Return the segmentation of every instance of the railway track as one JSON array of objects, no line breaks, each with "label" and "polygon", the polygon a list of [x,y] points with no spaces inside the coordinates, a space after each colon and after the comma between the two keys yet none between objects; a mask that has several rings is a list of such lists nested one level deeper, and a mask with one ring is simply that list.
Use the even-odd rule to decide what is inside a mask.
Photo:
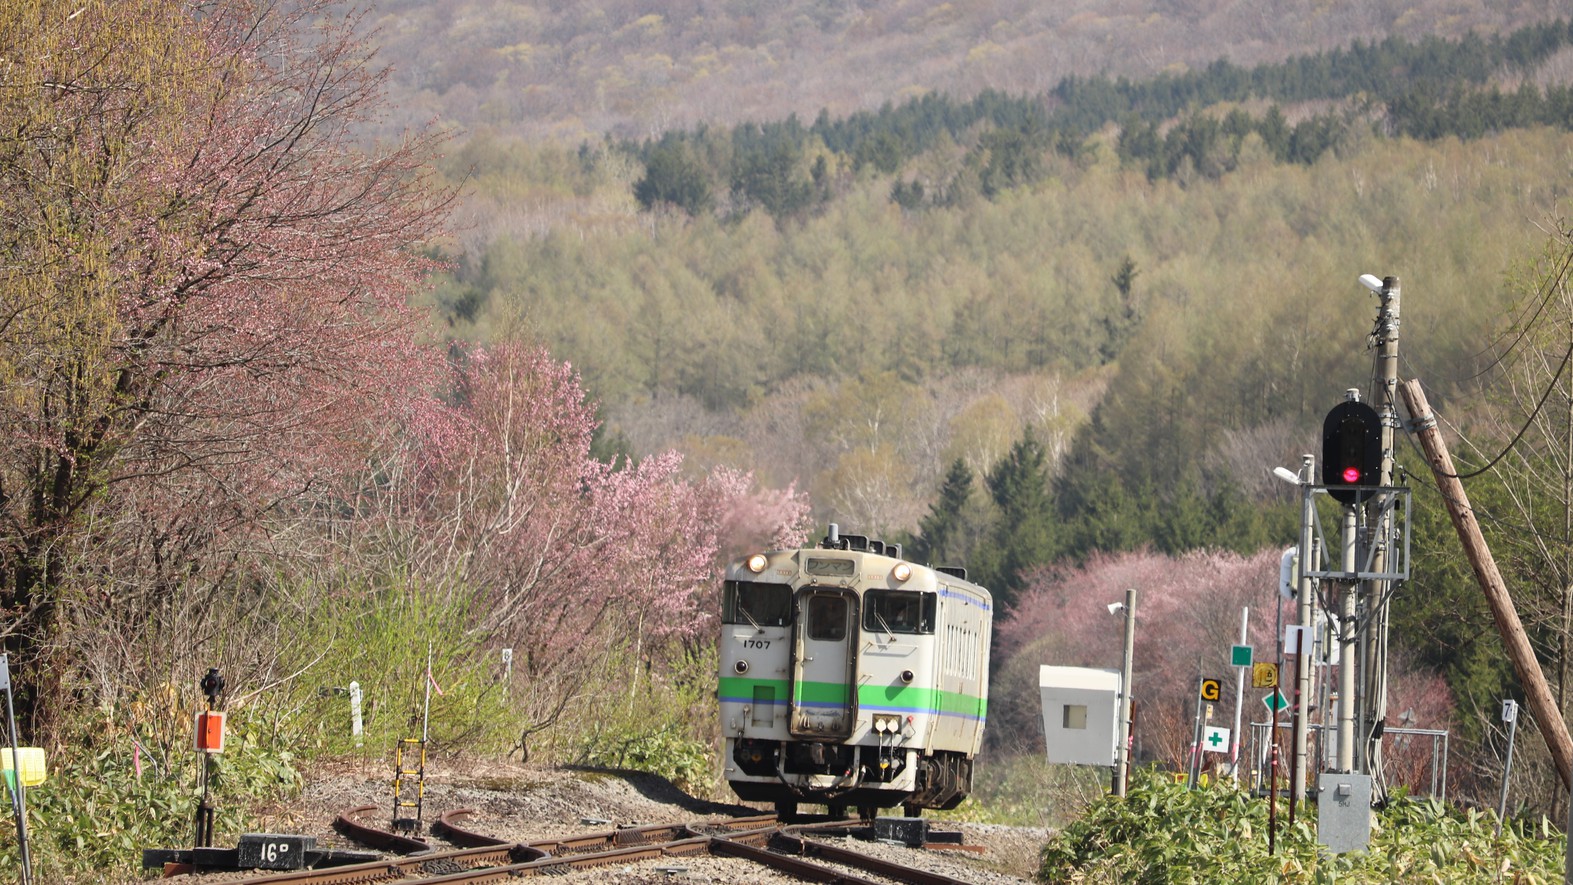
[{"label": "railway track", "polygon": [[346,837],[399,856],[350,866],[264,875],[242,880],[255,885],[328,885],[334,883],[424,882],[451,885],[510,881],[524,876],[561,875],[571,870],[603,866],[680,860],[699,855],[738,858],[796,880],[854,885],[966,885],[964,880],[923,870],[810,838],[812,834],[845,834],[851,829],[848,821],[784,824],[772,814],[701,823],[636,826],[523,843],[511,842],[469,829],[466,824],[473,811],[450,811],[433,824],[432,833],[456,847],[450,849],[369,826],[362,820],[376,806],[362,806],[340,813],[334,827]]}]

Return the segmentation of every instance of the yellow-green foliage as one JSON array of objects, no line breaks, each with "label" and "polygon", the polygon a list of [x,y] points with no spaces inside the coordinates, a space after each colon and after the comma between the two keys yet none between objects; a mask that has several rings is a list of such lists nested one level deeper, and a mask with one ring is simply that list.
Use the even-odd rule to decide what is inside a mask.
[{"label": "yellow-green foliage", "polygon": [[[130,738],[103,740],[85,736],[58,751],[46,761],[50,776],[45,783],[26,790],[27,824],[34,882],[101,881],[132,878],[140,865],[143,849],[191,847],[194,813],[202,795],[200,785],[201,755],[187,749],[161,759],[155,754],[142,755],[139,773]],[[294,755],[262,737],[262,730],[244,715],[230,719],[223,753],[213,757],[208,789],[214,809],[214,844],[232,846],[238,833],[256,830],[253,810],[263,803],[296,795],[301,787]],[[0,817],[0,877],[13,882],[20,874],[20,853],[9,797],[0,787],[5,811]]]},{"label": "yellow-green foliage", "polygon": [[[584,371],[588,386],[612,411],[654,395],[685,394],[724,412],[779,413],[793,378],[844,380],[891,372],[920,388],[968,366],[992,373],[1083,375],[1111,358],[1117,362],[1102,418],[1115,462],[1125,472],[1170,475],[1175,464],[1208,454],[1221,426],[1242,431],[1280,420],[1310,430],[1344,388],[1364,384],[1369,368],[1364,339],[1376,312],[1373,299],[1354,282],[1361,272],[1400,276],[1403,286],[1402,352],[1431,388],[1451,396],[1476,369],[1472,359],[1511,297],[1502,276],[1520,255],[1539,248],[1543,224],[1565,192],[1573,134],[1521,129],[1471,142],[1356,138],[1309,166],[1277,164],[1262,151],[1244,150],[1239,168],[1214,179],[1156,180],[1120,164],[1107,137],[1076,161],[1050,154],[1042,180],[986,198],[905,211],[889,200],[892,178],[870,171],[846,178],[819,214],[779,224],[761,212],[730,218],[580,212],[584,200],[531,208],[532,229],[500,217],[463,280],[477,309],[471,332],[524,327]],[[563,168],[548,148],[516,146],[519,168]],[[1127,304],[1113,279],[1128,257],[1136,270]],[[618,185],[595,177],[596,201],[607,206]],[[939,159],[926,154],[896,177],[933,167]],[[832,448],[817,461],[832,470],[842,451]]]},{"label": "yellow-green foliage", "polygon": [[1461,811],[1436,801],[1398,797],[1376,814],[1368,851],[1329,856],[1317,843],[1313,808],[1301,811],[1294,826],[1288,825],[1286,809],[1280,807],[1273,853],[1268,853],[1268,801],[1227,785],[1188,791],[1161,773],[1140,772],[1125,799],[1107,797],[1094,805],[1082,819],[1062,830],[1043,850],[1039,881],[1061,883],[1170,883],[1261,882],[1301,883],[1482,882],[1550,883],[1561,880],[1565,837],[1545,821],[1531,832],[1515,822],[1495,836],[1495,815]]},{"label": "yellow-green foliage", "polygon": [[715,751],[717,729],[716,690],[716,655],[714,645],[703,644],[677,660],[670,673],[640,675],[640,664],[636,657],[625,656],[603,673],[605,683],[589,688],[582,705],[565,721],[558,742],[576,763],[646,772],[664,777],[686,792],[700,797],[716,797],[722,794]]},{"label": "yellow-green foliage", "polygon": [[[275,691],[260,696],[258,717],[270,723],[277,742],[311,755],[353,753],[390,761],[399,740],[423,737],[423,712],[428,702],[427,668],[431,665],[430,734],[432,749],[504,754],[518,737],[521,723],[511,710],[501,653],[472,630],[474,598],[461,589],[425,587],[397,578],[321,593],[314,607],[289,620],[289,631],[281,643],[291,657],[289,670],[298,674]],[[362,691],[364,733],[358,741],[351,736],[350,682]]]}]

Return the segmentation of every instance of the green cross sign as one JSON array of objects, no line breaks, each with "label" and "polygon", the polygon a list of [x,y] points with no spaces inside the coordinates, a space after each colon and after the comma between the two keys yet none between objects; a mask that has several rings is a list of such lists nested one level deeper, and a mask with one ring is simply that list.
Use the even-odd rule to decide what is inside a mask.
[{"label": "green cross sign", "polygon": [[1224,727],[1207,726],[1203,741],[1205,750],[1209,752],[1222,752],[1228,750],[1230,738],[1230,731]]}]

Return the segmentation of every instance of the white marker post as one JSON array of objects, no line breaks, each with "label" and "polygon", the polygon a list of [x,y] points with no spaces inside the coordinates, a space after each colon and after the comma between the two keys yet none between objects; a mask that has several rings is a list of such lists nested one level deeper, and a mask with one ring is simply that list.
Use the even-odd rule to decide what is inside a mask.
[{"label": "white marker post", "polygon": [[358,681],[351,681],[348,688],[350,697],[352,734],[355,746],[360,749],[363,745],[362,691]]},{"label": "white marker post", "polygon": [[1240,780],[1238,770],[1245,672],[1253,665],[1253,652],[1248,642],[1248,625],[1249,607],[1242,607],[1240,643],[1233,648],[1231,663],[1237,667],[1237,686],[1232,734],[1233,738],[1230,749],[1230,768],[1236,779],[1237,786]]}]

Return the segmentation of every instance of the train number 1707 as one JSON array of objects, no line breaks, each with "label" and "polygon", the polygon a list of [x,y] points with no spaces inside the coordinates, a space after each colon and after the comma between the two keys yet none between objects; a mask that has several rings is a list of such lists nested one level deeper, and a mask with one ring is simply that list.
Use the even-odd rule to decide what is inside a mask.
[{"label": "train number 1707", "polygon": [[744,649],[769,649],[772,640],[758,639],[747,639],[743,641]]}]

